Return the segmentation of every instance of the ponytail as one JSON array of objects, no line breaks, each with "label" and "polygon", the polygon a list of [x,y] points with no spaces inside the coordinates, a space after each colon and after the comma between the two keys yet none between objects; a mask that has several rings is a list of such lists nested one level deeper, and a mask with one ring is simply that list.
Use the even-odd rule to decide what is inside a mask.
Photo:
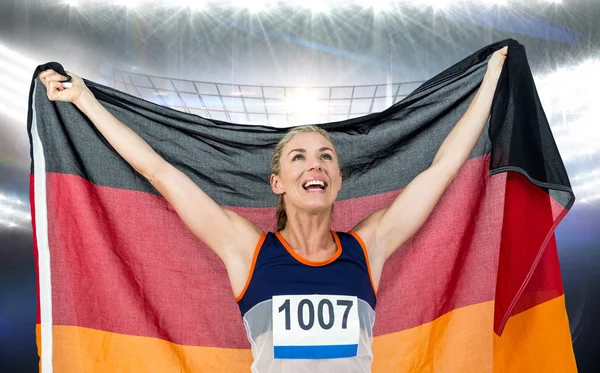
[{"label": "ponytail", "polygon": [[276,209],[277,227],[277,231],[281,231],[286,227],[287,223],[287,216],[285,208],[283,195],[278,195],[278,201]]}]

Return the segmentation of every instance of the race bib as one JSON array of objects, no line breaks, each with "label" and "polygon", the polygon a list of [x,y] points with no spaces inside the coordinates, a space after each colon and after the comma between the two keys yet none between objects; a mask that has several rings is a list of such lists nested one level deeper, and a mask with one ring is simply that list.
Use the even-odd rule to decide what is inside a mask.
[{"label": "race bib", "polygon": [[357,355],[360,330],[357,297],[353,296],[323,295],[287,295],[283,296],[273,296],[272,300],[274,359],[324,359],[350,357]]}]

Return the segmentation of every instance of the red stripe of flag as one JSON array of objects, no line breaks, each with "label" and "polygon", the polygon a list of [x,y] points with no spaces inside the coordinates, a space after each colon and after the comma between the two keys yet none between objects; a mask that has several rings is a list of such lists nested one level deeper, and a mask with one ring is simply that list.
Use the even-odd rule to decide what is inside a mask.
[{"label": "red stripe of flag", "polygon": [[[249,348],[239,312],[222,263],[205,245],[194,237],[163,198],[144,193],[94,185],[75,175],[49,174],[47,180],[53,296],[53,316],[55,324],[80,326],[113,332],[161,338],[180,344],[237,348]],[[468,161],[424,227],[387,262],[380,286],[375,334],[380,335],[407,329],[430,321],[456,308],[494,299],[505,174],[487,178],[488,157]],[[339,202],[334,208],[333,229],[347,230],[368,214],[391,203],[397,191]],[[263,230],[272,229],[274,222],[274,208],[231,208],[254,221]]]},{"label": "red stripe of flag", "polygon": [[563,290],[555,238],[554,230],[568,211],[551,197],[545,190],[534,185],[519,173],[509,172],[505,187],[505,199],[499,264],[495,303],[494,330],[500,335],[508,317],[528,309],[547,300],[563,294]]}]

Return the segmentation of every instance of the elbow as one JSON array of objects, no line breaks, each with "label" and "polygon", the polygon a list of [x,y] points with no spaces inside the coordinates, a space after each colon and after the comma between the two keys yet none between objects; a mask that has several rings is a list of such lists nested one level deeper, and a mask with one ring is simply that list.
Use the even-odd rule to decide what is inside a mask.
[{"label": "elbow", "polygon": [[161,161],[163,162],[157,162],[154,164],[146,165],[138,171],[141,175],[145,177],[150,183],[154,185],[155,183],[160,181],[164,174],[168,171],[167,162]]},{"label": "elbow", "polygon": [[450,184],[456,177],[458,173],[451,173],[448,177],[448,184]]},{"label": "elbow", "polygon": [[455,169],[448,169],[446,172],[446,176],[449,184],[457,177],[460,167],[459,167]]},{"label": "elbow", "polygon": [[456,172],[445,170],[447,171],[443,172],[442,177],[445,181],[446,179],[446,187],[448,187],[456,177],[458,173]]},{"label": "elbow", "polygon": [[447,185],[451,183],[457,176],[462,165],[455,162],[442,161],[438,161],[433,163],[430,167],[436,169],[440,178],[447,180]]},{"label": "elbow", "polygon": [[143,168],[137,169],[136,167],[136,171],[142,175],[145,178],[152,184],[153,184],[156,178],[156,172],[154,172],[147,168]]}]

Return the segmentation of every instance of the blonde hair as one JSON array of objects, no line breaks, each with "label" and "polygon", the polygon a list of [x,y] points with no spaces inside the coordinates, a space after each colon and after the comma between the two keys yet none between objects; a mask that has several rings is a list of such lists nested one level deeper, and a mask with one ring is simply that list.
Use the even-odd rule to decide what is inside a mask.
[{"label": "blonde hair", "polygon": [[[280,168],[280,160],[284,146],[298,133],[311,132],[319,133],[333,144],[335,151],[335,146],[331,137],[326,131],[319,127],[312,125],[307,125],[305,126],[301,126],[295,127],[288,131],[280,140],[276,146],[272,157],[271,168],[271,173],[279,176]],[[283,230],[287,224],[287,216],[284,201],[284,194],[279,194],[276,211],[277,225],[277,231]]]}]

